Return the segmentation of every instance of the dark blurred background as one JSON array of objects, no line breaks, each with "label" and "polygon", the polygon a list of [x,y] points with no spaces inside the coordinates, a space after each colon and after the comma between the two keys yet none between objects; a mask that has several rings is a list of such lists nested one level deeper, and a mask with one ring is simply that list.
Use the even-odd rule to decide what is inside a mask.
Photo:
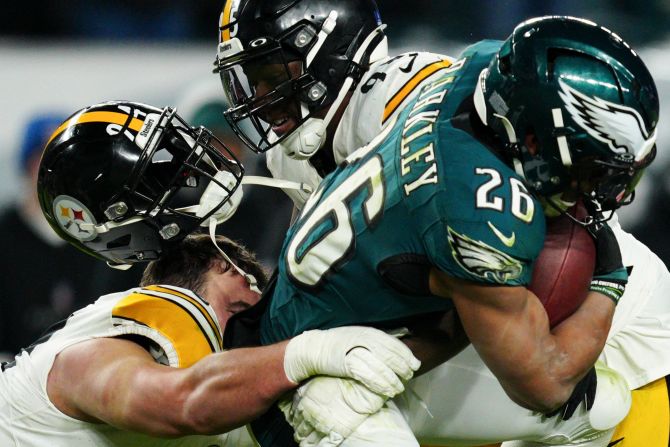
[{"label": "dark blurred background", "polygon": [[[388,33],[394,38],[417,37],[410,34],[422,30],[436,39],[475,40],[487,37],[502,39],[521,18],[550,14],[566,14],[587,17],[614,28],[631,43],[638,44],[663,37],[667,33],[670,16],[670,2],[662,0],[546,0],[541,2],[534,0],[479,0],[457,1],[414,0],[410,2],[378,2],[385,22],[389,24]],[[169,2],[156,0],[133,1],[127,0],[65,0],[58,2],[41,0],[6,4],[0,17],[0,35],[40,39],[101,39],[207,41],[216,35],[215,25],[224,2],[173,0]]]},{"label": "dark blurred background", "polygon": [[[39,213],[35,213],[33,168],[39,157],[50,117],[64,117],[89,104],[114,99],[129,99],[159,106],[176,105],[181,115],[195,125],[207,125],[232,145],[252,174],[267,175],[262,158],[238,146],[221,114],[226,107],[219,81],[211,71],[217,44],[217,26],[223,1],[149,0],[69,0],[53,1],[36,0],[3,3],[0,26],[0,160],[0,246],[4,255],[3,274],[6,283],[0,298],[0,352],[14,352],[50,323],[103,293],[122,290],[135,282],[140,272],[138,268],[125,273],[113,272],[54,240]],[[656,78],[661,97],[661,123],[659,129],[659,156],[638,189],[638,199],[620,213],[624,227],[633,232],[666,261],[670,263],[670,178],[670,138],[664,126],[670,119],[670,0],[544,0],[379,1],[389,40],[391,55],[410,50],[427,50],[455,56],[466,45],[483,38],[504,39],[518,23],[530,17],[552,14],[586,17],[616,32],[639,52]],[[279,191],[247,187],[241,212],[221,230],[252,247],[269,269],[273,267],[288,221],[291,203]]]}]

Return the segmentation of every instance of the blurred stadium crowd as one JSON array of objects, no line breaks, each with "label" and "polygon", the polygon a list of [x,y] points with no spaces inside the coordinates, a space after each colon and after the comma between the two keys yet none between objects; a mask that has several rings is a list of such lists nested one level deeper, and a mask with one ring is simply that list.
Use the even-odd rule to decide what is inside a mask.
[{"label": "blurred stadium crowd", "polygon": [[[74,110],[105,99],[126,99],[150,102],[158,106],[176,105],[182,115],[194,125],[205,125],[231,144],[252,174],[267,175],[263,159],[239,145],[222,116],[225,106],[223,92],[211,69],[216,43],[216,26],[223,1],[203,2],[146,0],[138,3],[124,0],[46,2],[40,1],[7,3],[0,18],[0,102],[4,114],[0,130],[0,238],[4,284],[0,297],[0,352],[13,353],[37,338],[46,327],[104,293],[125,289],[136,283],[141,271],[114,272],[54,238],[35,204],[34,180],[41,147],[53,128]],[[665,174],[670,167],[669,136],[663,123],[670,120],[670,72],[664,59],[670,50],[670,1],[601,0],[579,1],[485,0],[453,1],[415,0],[411,2],[379,2],[393,54],[408,48],[436,51],[454,56],[467,44],[483,38],[504,39],[517,23],[531,16],[561,14],[586,17],[618,32],[642,54],[656,78],[661,97],[661,124],[659,132],[659,159],[649,170],[634,204],[620,213],[624,225],[669,264],[670,178]],[[277,190],[248,188],[239,214],[218,230],[254,249],[268,268],[273,268],[291,213],[290,201]]]}]

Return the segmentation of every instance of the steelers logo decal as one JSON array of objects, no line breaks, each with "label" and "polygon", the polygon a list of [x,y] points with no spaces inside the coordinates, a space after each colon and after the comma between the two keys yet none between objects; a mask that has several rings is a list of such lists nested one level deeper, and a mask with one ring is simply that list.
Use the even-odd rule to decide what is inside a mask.
[{"label": "steelers logo decal", "polygon": [[71,236],[80,241],[88,241],[93,239],[98,235],[93,226],[96,222],[91,212],[79,201],[69,196],[64,195],[60,195],[53,201],[53,213],[60,227]]}]

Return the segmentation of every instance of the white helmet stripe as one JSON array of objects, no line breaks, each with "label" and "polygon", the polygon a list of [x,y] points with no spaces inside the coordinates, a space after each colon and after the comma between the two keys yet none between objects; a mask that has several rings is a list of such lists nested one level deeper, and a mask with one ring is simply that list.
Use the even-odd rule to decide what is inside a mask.
[{"label": "white helmet stripe", "polygon": [[334,10],[331,10],[330,14],[329,14],[317,36],[317,41],[313,47],[306,56],[305,63],[305,68],[309,67],[320,50],[323,44],[328,36],[334,29],[337,23],[338,12]]},{"label": "white helmet stripe", "polygon": [[[560,155],[563,165],[568,167],[573,165],[571,155],[568,145],[567,139],[565,135],[561,135],[556,137]],[[564,128],[564,122],[561,108],[552,108],[552,114],[555,128]]]}]

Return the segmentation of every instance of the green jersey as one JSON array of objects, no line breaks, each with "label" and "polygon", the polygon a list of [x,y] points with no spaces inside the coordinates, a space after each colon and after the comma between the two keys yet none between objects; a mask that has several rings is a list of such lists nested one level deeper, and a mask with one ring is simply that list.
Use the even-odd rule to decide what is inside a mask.
[{"label": "green jersey", "polygon": [[282,249],[274,293],[261,322],[261,340],[265,344],[288,338],[309,329],[358,324],[382,326],[401,324],[404,319],[422,314],[451,309],[451,300],[431,295],[428,286],[428,271],[434,267],[452,276],[479,283],[506,286],[526,285],[530,281],[532,265],[543,245],[545,227],[541,205],[529,194],[521,178],[475,135],[471,128],[472,98],[479,75],[499,48],[500,42],[484,41],[469,47],[441,78],[425,86],[413,103],[371,143],[355,152],[325,180],[305,205],[299,218],[289,231]]}]

